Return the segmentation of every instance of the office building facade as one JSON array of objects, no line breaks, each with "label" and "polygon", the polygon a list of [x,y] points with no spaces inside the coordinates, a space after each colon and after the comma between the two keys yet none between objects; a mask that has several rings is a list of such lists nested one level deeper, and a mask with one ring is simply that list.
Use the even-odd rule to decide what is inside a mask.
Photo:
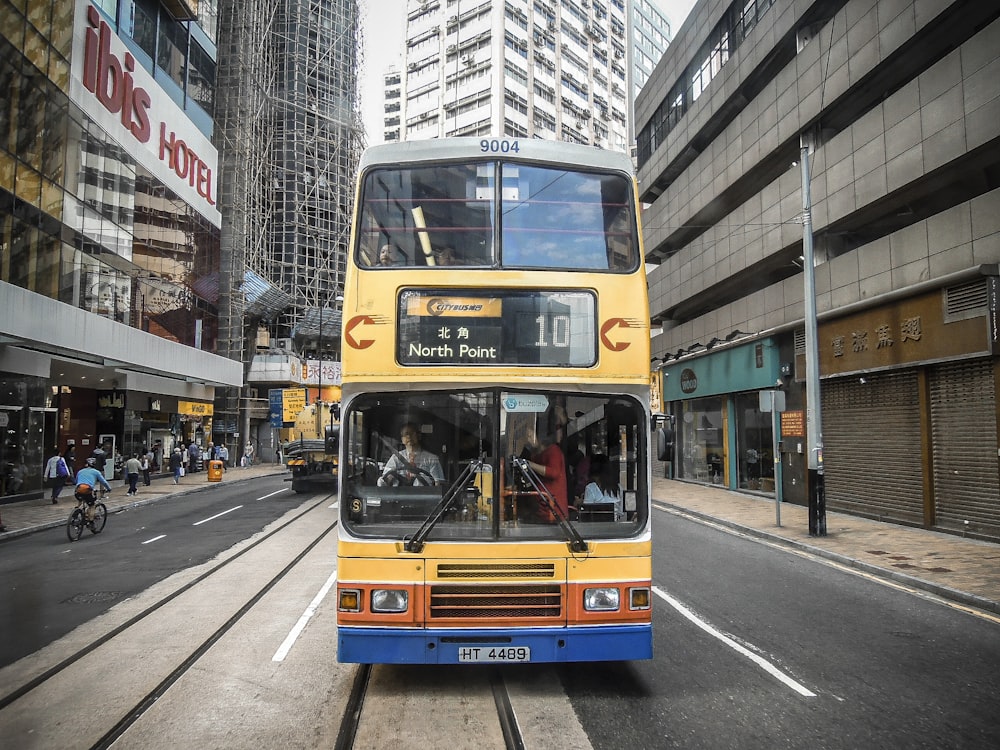
[{"label": "office building facade", "polygon": [[0,117],[0,419],[4,435],[0,448],[1,494],[10,500],[41,491],[43,465],[50,452],[74,446],[77,466],[102,442],[125,455],[160,440],[161,450],[181,441],[209,441],[215,387],[242,385],[242,365],[214,354],[218,332],[220,214],[218,210],[217,155],[213,142],[215,4],[172,1],[53,0],[49,2],[1,1],[0,8],[0,84],[8,98]]},{"label": "office building facade", "polygon": [[[897,0],[702,0],[682,26],[636,102],[638,167],[645,226],[652,320],[661,330],[653,339],[667,411],[675,417],[674,473],[681,478],[771,494],[802,504],[807,498],[809,435],[805,388],[804,225],[812,229],[826,507],[904,523],[994,538],[1000,537],[1000,466],[998,460],[997,264],[1000,258],[1000,7],[993,3]],[[808,153],[808,190],[803,190],[802,148]],[[766,411],[773,400],[786,402],[781,413]]]}]

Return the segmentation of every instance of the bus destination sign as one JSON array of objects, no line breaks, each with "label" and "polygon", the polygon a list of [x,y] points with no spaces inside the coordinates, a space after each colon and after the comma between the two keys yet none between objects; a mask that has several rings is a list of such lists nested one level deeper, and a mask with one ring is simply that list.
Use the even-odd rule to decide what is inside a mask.
[{"label": "bus destination sign", "polygon": [[476,290],[421,290],[403,290],[398,301],[398,328],[397,359],[404,366],[444,365],[499,366],[503,365],[588,367],[596,364],[596,303],[593,293],[533,290],[492,293]]}]

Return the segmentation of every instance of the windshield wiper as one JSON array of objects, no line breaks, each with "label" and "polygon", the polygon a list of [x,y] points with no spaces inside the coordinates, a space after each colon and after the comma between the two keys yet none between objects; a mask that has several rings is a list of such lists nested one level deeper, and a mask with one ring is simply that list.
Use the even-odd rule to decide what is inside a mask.
[{"label": "windshield wiper", "polygon": [[532,488],[532,490],[540,496],[566,535],[570,550],[574,552],[588,552],[588,544],[564,515],[556,502],[554,497],[529,464],[528,459],[513,457],[513,464]]},{"label": "windshield wiper", "polygon": [[404,543],[404,549],[409,552],[417,553],[421,552],[428,536],[434,527],[441,519],[461,492],[463,492],[467,483],[477,470],[485,465],[483,458],[470,462],[457,479],[444,492],[442,498],[436,505],[420,527],[411,538]]}]

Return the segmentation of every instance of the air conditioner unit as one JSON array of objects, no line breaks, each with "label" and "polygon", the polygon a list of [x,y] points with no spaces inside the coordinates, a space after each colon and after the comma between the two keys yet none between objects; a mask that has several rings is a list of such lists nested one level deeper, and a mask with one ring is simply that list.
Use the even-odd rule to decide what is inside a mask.
[{"label": "air conditioner unit", "polygon": [[555,21],[549,21],[547,25],[548,30],[553,31],[555,31],[556,27],[556,25]]},{"label": "air conditioner unit", "polygon": [[257,388],[247,388],[247,397],[251,399],[255,399],[259,397]]},{"label": "air conditioner unit", "polygon": [[447,25],[453,25],[457,24],[458,20],[458,16],[456,15],[452,15],[454,16],[449,17],[447,21]]},{"label": "air conditioner unit", "polygon": [[624,56],[624,52],[616,49],[615,52],[615,58],[618,59],[622,59]]},{"label": "air conditioner unit", "polygon": [[430,113],[424,112],[419,115],[419,119],[423,120],[428,118],[429,114]]},{"label": "air conditioner unit", "polygon": [[409,70],[413,70],[417,68],[417,64],[418,63],[412,62],[407,66]]},{"label": "air conditioner unit", "polygon": [[275,338],[275,344],[276,348],[288,351],[291,351],[293,347],[291,338]]},{"label": "air conditioner unit", "polygon": [[448,45],[446,49],[446,53],[449,54],[453,54],[458,51],[457,50],[458,48],[456,44]]},{"label": "air conditioner unit", "polygon": [[469,54],[463,54],[460,59],[464,64],[469,65],[473,63],[474,59],[473,55]]}]

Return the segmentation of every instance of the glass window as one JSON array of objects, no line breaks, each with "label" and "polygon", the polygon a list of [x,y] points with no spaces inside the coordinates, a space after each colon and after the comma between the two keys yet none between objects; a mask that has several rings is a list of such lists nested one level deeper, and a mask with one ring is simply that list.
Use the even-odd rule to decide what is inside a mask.
[{"label": "glass window", "polygon": [[210,114],[213,114],[214,102],[215,74],[216,68],[215,63],[208,54],[193,38],[190,45],[190,53],[188,63],[188,96],[197,103]]},{"label": "glass window", "polygon": [[480,185],[477,165],[448,165],[400,170],[380,170],[369,173],[365,179],[360,233],[359,263],[368,266],[416,266],[487,265],[492,262],[494,197],[489,185]]},{"label": "glass window", "polygon": [[738,446],[737,464],[738,468],[738,486],[744,489],[770,491],[774,491],[773,432],[771,413],[764,413],[759,410],[759,393],[755,391],[750,393],[741,393],[736,395],[736,431]]},{"label": "glass window", "polygon": [[361,395],[349,405],[340,433],[347,453],[341,471],[343,521],[352,534],[393,539],[411,538],[425,523],[425,540],[466,539],[505,541],[512,539],[561,539],[624,536],[636,533],[645,524],[646,472],[638,466],[633,456],[646,455],[645,438],[648,431],[641,404],[627,397],[488,389],[464,391],[395,392]]},{"label": "glass window", "polygon": [[171,18],[164,9],[160,16],[159,33],[159,40],[156,58],[157,64],[177,85],[183,88],[184,84],[184,72],[187,47],[187,30],[185,26]]},{"label": "glass window", "polygon": [[632,270],[638,261],[630,207],[630,183],[624,176],[589,174],[550,168],[504,165],[501,190],[502,262],[503,266]]},{"label": "glass window", "polygon": [[156,49],[156,36],[158,3],[154,0],[134,0],[132,15],[132,26],[130,33],[134,41],[154,60]]},{"label": "glass window", "polygon": [[359,244],[359,264],[373,267],[383,265],[430,266],[495,264],[494,227],[498,222],[501,228],[500,264],[505,267],[631,271],[639,264],[632,209],[630,180],[623,174],[584,173],[563,169],[488,162],[397,170],[387,169],[373,171],[365,177]]},{"label": "glass window", "polygon": [[712,483],[724,483],[725,449],[723,419],[723,406],[721,397],[698,399],[683,402],[681,422],[678,429],[678,439],[680,446],[680,477]]}]

